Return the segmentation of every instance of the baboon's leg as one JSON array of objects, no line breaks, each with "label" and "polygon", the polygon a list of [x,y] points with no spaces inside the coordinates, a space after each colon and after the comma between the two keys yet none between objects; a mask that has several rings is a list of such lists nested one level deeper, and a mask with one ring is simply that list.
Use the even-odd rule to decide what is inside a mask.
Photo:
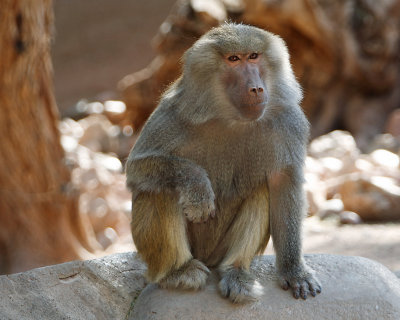
[{"label": "baboon's leg", "polygon": [[255,191],[241,206],[233,223],[226,235],[224,241],[228,249],[224,258],[218,267],[221,277],[219,287],[221,294],[236,303],[244,302],[255,299],[262,294],[262,287],[249,272],[250,265],[255,255],[264,251],[270,237],[269,228],[268,195],[268,190],[265,185]]},{"label": "baboon's leg", "polygon": [[133,200],[132,213],[132,235],[137,249],[140,255],[147,264],[148,268],[147,277],[151,282],[157,282],[163,287],[175,287],[192,288],[196,289],[204,285],[209,271],[201,262],[193,259],[190,250],[186,230],[186,223],[182,213],[177,204],[177,197],[172,194],[162,193],[157,194],[143,193],[139,193]]}]

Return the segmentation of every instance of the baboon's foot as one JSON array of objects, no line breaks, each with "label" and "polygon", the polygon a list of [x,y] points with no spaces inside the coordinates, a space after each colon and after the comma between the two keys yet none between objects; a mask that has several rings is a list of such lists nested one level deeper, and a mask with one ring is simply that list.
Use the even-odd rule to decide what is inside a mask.
[{"label": "baboon's foot", "polygon": [[221,277],[219,284],[219,289],[222,296],[227,298],[234,303],[243,303],[255,301],[263,294],[263,288],[255,278],[255,277],[245,270],[238,268],[233,267],[223,271],[220,271]]},{"label": "baboon's foot", "polygon": [[210,272],[210,271],[203,263],[196,259],[192,259],[181,267],[179,270],[175,270],[170,273],[158,283],[161,288],[177,288],[197,290],[202,288],[205,286],[207,278]]}]

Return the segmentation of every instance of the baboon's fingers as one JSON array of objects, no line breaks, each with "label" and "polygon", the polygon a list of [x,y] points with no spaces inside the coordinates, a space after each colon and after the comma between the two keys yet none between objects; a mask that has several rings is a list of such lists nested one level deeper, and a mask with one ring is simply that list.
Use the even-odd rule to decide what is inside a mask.
[{"label": "baboon's fingers", "polygon": [[282,276],[279,280],[281,286],[284,290],[288,290],[290,286],[292,289],[293,296],[297,299],[301,297],[302,299],[306,300],[309,294],[314,297],[321,292],[321,286],[318,280],[310,273],[306,273],[306,275],[296,277],[295,275],[290,278],[286,279]]},{"label": "baboon's fingers", "polygon": [[286,291],[290,288],[289,282],[284,279],[285,278],[280,278],[279,281],[281,288]]},{"label": "baboon's fingers", "polygon": [[317,282],[312,282],[312,281],[308,283],[309,285],[311,295],[314,297],[318,294],[321,293],[321,285]]}]

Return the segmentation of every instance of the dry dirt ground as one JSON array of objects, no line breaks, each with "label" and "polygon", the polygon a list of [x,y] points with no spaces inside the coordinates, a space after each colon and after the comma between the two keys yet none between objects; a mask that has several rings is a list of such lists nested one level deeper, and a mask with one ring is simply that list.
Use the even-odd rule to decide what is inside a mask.
[{"label": "dry dirt ground", "polygon": [[[310,217],[305,220],[303,230],[303,249],[304,253],[317,253],[343,255],[361,256],[367,258],[377,261],[384,265],[392,271],[400,271],[400,223],[369,224],[349,225],[340,225],[334,220],[321,220],[316,217]],[[118,252],[135,251],[131,236],[127,235],[118,246],[114,248],[113,252]],[[274,254],[272,240],[264,253],[269,255]]]},{"label": "dry dirt ground", "polygon": [[[381,263],[393,271],[400,270],[400,223],[372,224],[348,225],[338,226],[337,221],[329,220],[322,221],[316,217],[310,217],[305,220],[304,227],[303,247],[305,253],[324,253],[331,254],[360,256],[372,259]],[[273,254],[272,246],[270,243],[265,253]]]}]

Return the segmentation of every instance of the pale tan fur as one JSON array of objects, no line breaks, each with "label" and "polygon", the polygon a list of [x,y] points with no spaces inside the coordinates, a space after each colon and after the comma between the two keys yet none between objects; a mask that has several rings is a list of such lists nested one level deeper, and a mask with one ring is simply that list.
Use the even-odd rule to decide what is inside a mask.
[{"label": "pale tan fur", "polygon": [[219,269],[223,270],[227,267],[232,266],[243,268],[248,270],[253,259],[256,254],[262,253],[265,249],[268,243],[270,235],[269,228],[268,201],[268,191],[266,186],[263,186],[258,189],[248,198],[244,202],[241,206],[234,222],[229,229],[225,236],[223,243],[227,244],[228,248],[227,252],[223,255],[224,257],[219,265]]}]

